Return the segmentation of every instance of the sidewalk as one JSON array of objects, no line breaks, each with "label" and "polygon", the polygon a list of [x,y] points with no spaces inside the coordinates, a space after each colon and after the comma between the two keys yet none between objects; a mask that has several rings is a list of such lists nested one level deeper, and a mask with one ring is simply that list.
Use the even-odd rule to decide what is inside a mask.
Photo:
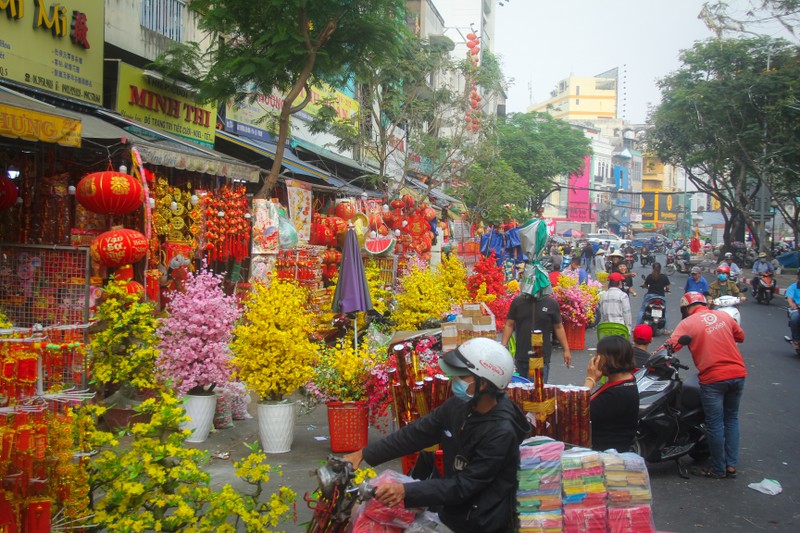
[{"label": "sidewalk", "polygon": [[[311,493],[317,486],[316,479],[313,475],[314,470],[325,461],[330,452],[329,432],[326,406],[320,405],[311,413],[296,417],[294,431],[294,441],[290,453],[268,455],[268,462],[273,468],[273,475],[269,485],[269,493],[281,486],[288,486],[297,493],[296,511],[297,515],[297,524],[284,524],[278,529],[289,532],[305,531],[305,526],[300,526],[311,519],[312,514],[303,498],[306,492]],[[234,472],[233,463],[249,455],[250,451],[244,444],[251,444],[259,440],[257,419],[256,418],[257,404],[254,400],[248,408],[253,419],[234,421],[234,428],[213,431],[205,442],[197,444],[185,443],[185,446],[210,451],[211,459],[204,469],[212,476],[212,486],[217,490],[227,483],[240,490],[246,490],[250,487],[238,479]],[[370,427],[369,441],[374,442],[383,437],[382,432]],[[402,466],[398,460],[381,466],[400,471]],[[276,474],[280,468],[282,476]]]}]

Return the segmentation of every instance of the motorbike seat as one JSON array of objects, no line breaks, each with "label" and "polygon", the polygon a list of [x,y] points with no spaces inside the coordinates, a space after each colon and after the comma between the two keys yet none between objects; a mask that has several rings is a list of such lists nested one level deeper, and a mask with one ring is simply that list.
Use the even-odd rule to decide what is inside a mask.
[{"label": "motorbike seat", "polygon": [[700,407],[701,402],[699,378],[699,374],[694,373],[683,380],[681,399],[681,403],[684,410],[688,411]]}]

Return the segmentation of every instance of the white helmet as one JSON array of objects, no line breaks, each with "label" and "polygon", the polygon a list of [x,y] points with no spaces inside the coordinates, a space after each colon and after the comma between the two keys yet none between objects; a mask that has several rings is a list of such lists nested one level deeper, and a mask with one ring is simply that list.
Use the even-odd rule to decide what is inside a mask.
[{"label": "white helmet", "polygon": [[487,338],[473,338],[463,343],[457,348],[446,353],[439,359],[439,365],[444,372],[451,376],[464,376],[470,374],[487,380],[501,390],[505,388],[511,380],[514,370],[514,361],[509,351],[498,342]]},{"label": "white helmet", "polygon": [[733,258],[733,254],[731,252],[727,252],[726,254],[725,252],[724,258],[727,259]]}]

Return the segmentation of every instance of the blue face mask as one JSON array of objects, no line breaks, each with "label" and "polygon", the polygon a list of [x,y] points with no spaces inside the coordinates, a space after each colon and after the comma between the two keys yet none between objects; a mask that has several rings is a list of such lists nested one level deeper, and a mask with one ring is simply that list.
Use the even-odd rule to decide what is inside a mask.
[{"label": "blue face mask", "polygon": [[460,399],[465,402],[467,402],[471,400],[473,396],[467,393],[467,390],[470,384],[458,377],[453,377],[451,385],[451,388],[454,396]]},{"label": "blue face mask", "polygon": [[729,277],[725,274],[718,274],[718,276],[717,276],[719,281],[723,282],[727,281],[727,277]]}]

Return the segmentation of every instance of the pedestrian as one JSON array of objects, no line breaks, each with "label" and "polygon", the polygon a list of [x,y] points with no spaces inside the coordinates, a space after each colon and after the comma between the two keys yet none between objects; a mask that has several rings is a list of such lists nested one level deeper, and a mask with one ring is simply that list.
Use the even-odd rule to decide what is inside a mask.
[{"label": "pedestrian", "polygon": [[709,285],[709,306],[713,309],[713,301],[719,297],[729,295],[739,297],[742,302],[746,300],[746,296],[742,295],[738,287],[737,283],[730,279],[730,275],[731,269],[724,263],[720,266],[716,270],[717,279]]},{"label": "pedestrian", "polygon": [[507,350],[491,339],[474,338],[440,357],[439,364],[445,374],[451,376],[453,396],[437,409],[386,437],[344,457],[357,469],[363,460],[373,467],[438,444],[443,453],[445,478],[432,478],[406,483],[391,482],[378,486],[375,497],[390,508],[402,503],[407,507],[436,507],[442,523],[453,531],[468,533],[504,533],[516,530],[515,498],[520,457],[519,444],[529,435],[531,428],[521,410],[503,392],[512,377],[513,359]]},{"label": "pedestrian", "polygon": [[706,279],[702,276],[702,272],[700,266],[693,266],[691,270],[690,276],[685,283],[684,292],[698,292],[707,296],[709,293],[709,285]]},{"label": "pedestrian", "polygon": [[645,367],[651,355],[649,350],[649,346],[652,341],[653,333],[651,326],[644,324],[639,324],[634,329],[632,335],[634,355],[636,365],[639,369]]},{"label": "pedestrian", "polygon": [[548,275],[549,275],[549,279],[552,286],[554,287],[558,286],[561,275],[561,264],[552,263],[551,270]]},{"label": "pedestrian", "polygon": [[610,261],[611,261],[610,266],[605,269],[610,273],[618,272],[619,264],[623,263],[624,257],[619,251],[614,251],[607,255]]},{"label": "pedestrian", "polygon": [[623,280],[620,287],[624,292],[630,296],[637,296],[637,294],[633,288],[633,279],[637,274],[634,272],[628,272],[627,264],[621,263],[618,267],[618,273],[622,274],[624,279]]},{"label": "pedestrian", "polygon": [[632,326],[630,302],[628,295],[619,288],[624,278],[622,274],[615,272],[609,276],[609,289],[601,296],[599,304],[600,314],[600,323],[606,323],[610,322],[624,324],[630,333]]},{"label": "pedestrian", "polygon": [[605,251],[603,248],[599,248],[595,254],[595,273],[606,272],[606,264]]},{"label": "pedestrian", "polygon": [[607,382],[591,394],[590,403],[590,416],[592,432],[592,449],[599,451],[614,449],[620,452],[626,452],[630,450],[634,440],[638,424],[639,406],[639,395],[637,385],[632,373],[635,368],[633,349],[629,341],[620,335],[612,335],[602,338],[597,345],[597,354],[589,362],[584,386],[593,389],[602,377],[607,377]]},{"label": "pedestrian", "polygon": [[582,259],[582,263],[587,274],[591,274],[594,267],[595,250],[591,242],[586,242],[583,247],[581,253]]},{"label": "pedestrian", "polygon": [[[670,281],[668,277],[661,273],[661,264],[657,262],[653,264],[652,271],[646,278],[642,286],[646,291],[637,319],[637,324],[642,323],[643,314],[648,302],[653,298],[658,297],[664,299],[666,298],[666,294],[670,289]],[[665,305],[664,312],[664,318],[665,328],[664,332],[668,334],[670,332],[666,329],[667,319],[667,309]]]},{"label": "pedestrian", "polygon": [[558,264],[558,270],[560,271],[562,264],[563,260],[563,256],[560,251],[558,246],[555,245],[550,248],[550,258],[552,266],[554,267]]},{"label": "pedestrian", "polygon": [[727,313],[708,309],[705,296],[697,292],[688,292],[682,297],[680,305],[683,318],[667,341],[677,353],[682,347],[677,340],[684,335],[689,335],[692,339],[688,346],[695,365],[699,371],[701,401],[705,415],[706,431],[710,454],[710,467],[694,470],[695,475],[717,479],[736,476],[739,451],[739,405],[743,393],[747,371],[737,344],[744,342],[745,335],[738,323]]},{"label": "pedestrian", "polygon": [[582,259],[580,255],[576,255],[571,258],[570,263],[568,267],[563,273],[569,273],[578,277],[578,284],[584,284],[588,283],[589,278],[587,272],[581,267]]},{"label": "pedestrian", "polygon": [[552,338],[554,334],[564,350],[564,362],[567,367],[571,367],[571,355],[565,331],[562,323],[559,303],[549,296],[544,296],[536,298],[526,294],[521,294],[514,299],[510,305],[502,336],[502,345],[507,346],[512,334],[515,336],[516,347],[514,356],[517,373],[524,377],[529,377],[529,361],[531,346],[531,336],[534,330],[541,330],[543,338],[542,355],[544,361],[544,369],[543,376],[546,383],[548,379],[552,348]]},{"label": "pedestrian", "polygon": [[791,311],[789,324],[791,331],[793,348],[796,350],[800,349],[800,308],[798,307],[800,304],[800,268],[797,273],[797,281],[789,286],[786,290],[785,295],[789,307]]}]

